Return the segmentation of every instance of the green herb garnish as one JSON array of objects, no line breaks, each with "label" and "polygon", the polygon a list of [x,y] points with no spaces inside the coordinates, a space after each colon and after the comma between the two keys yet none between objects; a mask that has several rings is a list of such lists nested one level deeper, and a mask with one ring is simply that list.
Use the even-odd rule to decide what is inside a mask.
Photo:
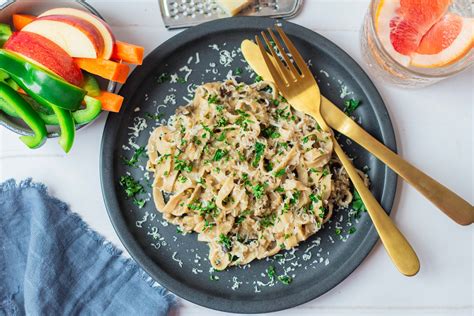
[{"label": "green herb garnish", "polygon": [[218,98],[217,95],[210,95],[208,98],[208,103],[211,104],[216,104],[218,102]]},{"label": "green herb garnish", "polygon": [[286,168],[282,168],[282,169],[277,170],[279,171],[274,172],[274,176],[276,177],[280,177],[284,175],[286,172]]},{"label": "green herb garnish", "polygon": [[267,215],[263,217],[262,218],[259,222],[261,227],[266,228],[272,226],[275,224],[276,216],[277,215],[273,213],[268,215]]},{"label": "green herb garnish", "polygon": [[263,137],[268,138],[275,139],[280,137],[281,135],[277,130],[278,128],[274,126],[270,126],[265,128],[261,131]]},{"label": "green herb garnish", "polygon": [[127,198],[133,197],[138,194],[144,192],[144,189],[142,185],[131,176],[129,175],[125,175],[127,176],[121,176],[119,183],[123,187],[126,194]]},{"label": "green herb garnish", "polygon": [[140,147],[136,149],[134,153],[130,159],[126,159],[125,157],[122,157],[123,162],[127,165],[130,166],[135,167],[141,155],[145,153],[145,147]]},{"label": "green herb garnish", "polygon": [[276,275],[275,267],[272,265],[273,266],[269,266],[266,271],[268,276],[272,281]]},{"label": "green herb garnish", "polygon": [[219,236],[219,238],[218,243],[222,245],[227,251],[230,251],[232,247],[232,242],[230,238],[222,233]]},{"label": "green herb garnish", "polygon": [[133,199],[133,203],[141,209],[142,208],[143,208],[146,203],[146,200],[144,199],[139,199],[135,197]]},{"label": "green herb garnish", "polygon": [[280,275],[279,277],[278,275],[278,280],[282,283],[286,285],[288,285],[292,282],[292,278],[290,276],[286,275]]},{"label": "green herb garnish", "polygon": [[260,160],[264,153],[265,147],[265,146],[263,143],[257,142],[255,144],[255,157],[252,163],[253,168],[254,167],[257,167]]},{"label": "green herb garnish", "polygon": [[175,161],[174,169],[179,171],[183,171],[190,172],[192,171],[192,162],[187,162],[183,160],[177,159]]},{"label": "green herb garnish", "polygon": [[349,115],[351,115],[357,108],[360,104],[361,103],[360,100],[353,99],[349,99],[349,100],[344,101],[345,109],[344,107],[344,112]]},{"label": "green herb garnish", "polygon": [[157,83],[161,84],[162,83],[169,81],[171,78],[170,74],[165,72],[161,74],[158,78]]},{"label": "green herb garnish", "polygon": [[228,150],[218,149],[217,149],[213,157],[213,161],[218,161],[220,160],[228,154]]}]

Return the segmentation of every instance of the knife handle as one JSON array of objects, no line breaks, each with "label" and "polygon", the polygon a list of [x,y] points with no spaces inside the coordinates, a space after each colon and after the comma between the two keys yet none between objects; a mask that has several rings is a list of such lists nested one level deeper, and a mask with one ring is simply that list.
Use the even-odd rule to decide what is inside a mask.
[{"label": "knife handle", "polygon": [[336,130],[350,138],[359,144],[393,170],[416,189],[454,221],[461,225],[471,225],[474,221],[474,207],[468,202],[435,180],[412,165],[382,144],[357,124],[352,121],[340,124]]},{"label": "knife handle", "polygon": [[377,201],[369,190],[365,185],[352,163],[348,158],[336,140],[334,140],[334,150],[339,158],[361,198],[389,256],[399,271],[407,276],[412,276],[418,273],[420,266],[419,260],[415,252],[409,243]]}]

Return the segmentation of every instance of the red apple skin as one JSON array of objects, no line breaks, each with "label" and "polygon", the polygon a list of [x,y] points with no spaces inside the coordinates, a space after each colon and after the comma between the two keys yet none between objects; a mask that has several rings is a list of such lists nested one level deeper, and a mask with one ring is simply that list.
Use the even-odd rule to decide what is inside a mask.
[{"label": "red apple skin", "polygon": [[83,75],[80,69],[74,61],[59,45],[40,35],[33,33],[22,31],[20,32],[15,32],[4,45],[4,48],[32,60],[55,73],[70,83],[77,86],[81,86],[83,78]]},{"label": "red apple skin", "polygon": [[86,20],[94,25],[98,29],[102,36],[104,40],[104,50],[102,56],[99,57],[105,59],[110,59],[112,55],[113,51],[114,45],[116,41],[115,37],[110,27],[104,20],[97,16],[88,12],[82,10],[71,8],[55,8],[42,13],[39,17],[55,15],[63,15],[74,16]]},{"label": "red apple skin", "polygon": [[39,17],[34,20],[36,21],[43,20],[47,20],[61,22],[66,23],[78,29],[88,37],[92,42],[96,50],[98,56],[103,56],[104,40],[99,31],[93,24],[83,19],[74,16],[66,15],[48,15],[50,16]]}]

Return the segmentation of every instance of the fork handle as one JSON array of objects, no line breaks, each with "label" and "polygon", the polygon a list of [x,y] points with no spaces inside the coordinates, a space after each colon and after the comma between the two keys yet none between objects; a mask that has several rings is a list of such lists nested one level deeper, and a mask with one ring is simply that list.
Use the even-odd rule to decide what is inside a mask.
[{"label": "fork handle", "polygon": [[351,180],[354,186],[358,192],[367,210],[386,250],[389,256],[400,272],[407,276],[413,276],[419,271],[420,265],[419,260],[415,252],[409,243],[380,205],[366,186],[356,170],[336,140],[333,138],[335,152],[341,161]]},{"label": "fork handle", "polygon": [[362,146],[394,171],[415,188],[442,211],[457,223],[461,225],[471,225],[474,221],[474,207],[455,193],[444,186],[403,159],[373,137],[357,124],[341,124],[337,130]]}]

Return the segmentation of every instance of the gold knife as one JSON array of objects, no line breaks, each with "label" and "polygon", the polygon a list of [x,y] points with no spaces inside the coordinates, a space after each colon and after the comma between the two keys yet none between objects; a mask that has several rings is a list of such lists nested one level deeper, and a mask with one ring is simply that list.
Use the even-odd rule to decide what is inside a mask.
[{"label": "gold knife", "polygon": [[[326,122],[333,128],[356,142],[370,152],[418,190],[422,194],[453,220],[461,225],[471,225],[474,221],[474,207],[469,203],[453,192],[410,164],[377,140],[357,124],[328,99],[321,95],[321,113]],[[260,51],[257,45],[249,40],[244,40],[241,44],[241,49],[244,57],[255,72],[265,80],[273,81],[272,77],[263,59]]]}]

